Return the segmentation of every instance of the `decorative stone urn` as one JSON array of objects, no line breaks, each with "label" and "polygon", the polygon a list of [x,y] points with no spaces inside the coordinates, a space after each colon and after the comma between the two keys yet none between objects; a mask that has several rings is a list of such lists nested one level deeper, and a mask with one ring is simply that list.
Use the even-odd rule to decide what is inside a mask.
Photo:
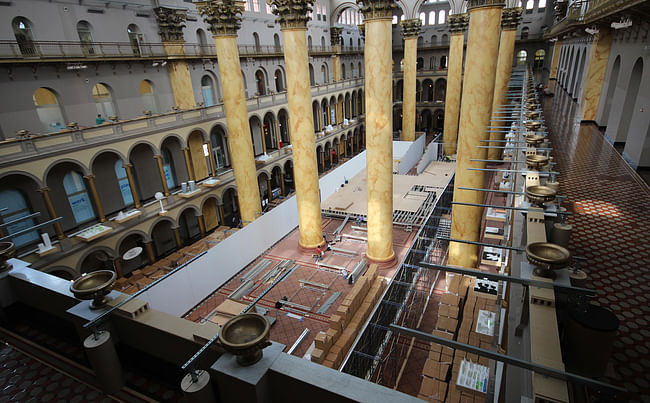
[{"label": "decorative stone urn", "polygon": [[543,204],[555,200],[556,195],[556,191],[549,187],[540,185],[538,186],[530,186],[526,188],[525,193],[531,203],[543,208]]},{"label": "decorative stone urn", "polygon": [[261,360],[263,354],[262,350],[271,345],[269,339],[270,325],[267,319],[263,316],[256,313],[246,313],[234,317],[227,321],[223,326],[221,330],[219,341],[224,349],[237,357],[237,362],[242,366],[250,366]]},{"label": "decorative stone urn", "polygon": [[15,254],[15,247],[14,243],[10,242],[0,242],[0,272],[3,272],[12,268],[12,264],[8,263],[8,259],[13,258]]},{"label": "decorative stone urn", "polygon": [[534,273],[539,276],[551,278],[555,276],[554,270],[558,270],[564,268],[569,264],[571,256],[569,251],[565,248],[557,244],[546,242],[538,242],[534,243],[531,243],[526,246],[526,255],[527,259],[532,265],[536,266]]},{"label": "decorative stone urn", "polygon": [[90,309],[98,309],[104,307],[110,299],[106,296],[111,292],[116,280],[116,273],[110,270],[98,270],[82,276],[75,280],[70,286],[70,290],[76,298],[83,300],[93,300],[90,305]]}]

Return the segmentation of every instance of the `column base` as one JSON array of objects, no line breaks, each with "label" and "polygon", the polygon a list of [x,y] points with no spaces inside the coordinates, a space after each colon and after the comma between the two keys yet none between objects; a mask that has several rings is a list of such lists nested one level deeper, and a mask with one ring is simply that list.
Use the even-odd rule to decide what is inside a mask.
[{"label": "column base", "polygon": [[326,243],[323,239],[322,242],[318,244],[311,246],[307,246],[303,245],[299,240],[298,246],[300,252],[305,255],[310,255],[315,254],[315,250],[317,247],[321,247],[325,246]]},{"label": "column base", "polygon": [[397,262],[395,254],[393,250],[390,257],[385,258],[376,258],[370,257],[366,252],[366,259],[368,262],[368,264],[377,264],[379,270],[380,269],[384,269],[389,268],[395,265]]}]

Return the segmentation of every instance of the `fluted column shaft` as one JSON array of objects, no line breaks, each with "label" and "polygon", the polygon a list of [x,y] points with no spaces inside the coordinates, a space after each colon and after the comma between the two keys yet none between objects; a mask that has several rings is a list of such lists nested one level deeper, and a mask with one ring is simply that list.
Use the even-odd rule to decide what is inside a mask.
[{"label": "fluted column shaft", "polygon": [[368,243],[367,256],[369,260],[376,262],[391,262],[395,256],[393,248],[393,219],[392,131],[392,49],[389,45],[392,41],[392,32],[391,23],[393,2],[385,0],[364,1],[363,11],[365,18],[365,45],[364,50],[366,114],[367,148],[366,156],[367,162],[367,197]]},{"label": "fluted column shaft", "polygon": [[603,84],[607,67],[611,45],[612,37],[611,29],[603,27],[596,36],[595,40],[591,47],[585,79],[584,87],[580,104],[580,114],[582,121],[590,121],[595,122]]},{"label": "fluted column shaft", "polygon": [[[479,6],[470,9],[469,36],[467,50],[467,60],[471,60],[465,68],[458,141],[458,152],[455,182],[454,201],[470,203],[483,203],[483,193],[477,191],[459,190],[460,187],[484,188],[484,175],[482,171],[467,170],[470,168],[484,168],[486,163],[471,161],[473,159],[486,159],[487,155],[486,149],[478,148],[482,140],[488,139],[487,127],[489,123],[493,96],[499,43],[499,35],[502,4],[491,4],[486,6]],[[452,205],[452,219],[451,238],[475,241],[479,240],[483,208],[461,205]],[[449,248],[449,264],[469,268],[475,268],[478,260],[478,246],[451,242]]]},{"label": "fluted column shaft", "polygon": [[456,154],[457,148],[458,130],[461,95],[461,84],[463,65],[464,39],[464,34],[468,19],[467,14],[456,14],[448,16],[451,30],[448,66],[445,106],[445,114],[443,134],[443,148],[446,155],[451,155]]},{"label": "fluted column shaft", "polygon": [[[513,60],[517,26],[518,26],[521,14],[521,9],[517,8],[509,8],[503,10],[502,17],[502,28],[500,38],[494,93],[491,111],[493,115],[505,116],[508,114],[499,114],[495,112],[499,107],[507,102],[505,95],[512,71]],[[488,150],[488,159],[493,160],[500,160],[502,156],[502,149],[493,148]],[[502,131],[492,131],[490,134],[490,140],[505,140],[505,133]],[[490,143],[495,146],[500,145],[499,141]]]}]

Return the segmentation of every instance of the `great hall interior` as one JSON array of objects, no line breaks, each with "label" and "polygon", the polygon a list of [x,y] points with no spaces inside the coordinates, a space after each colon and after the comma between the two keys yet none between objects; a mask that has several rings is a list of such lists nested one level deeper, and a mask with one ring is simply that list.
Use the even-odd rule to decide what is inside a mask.
[{"label": "great hall interior", "polygon": [[650,402],[650,251],[647,242],[650,231],[650,1],[642,0],[290,0],[0,0],[0,89],[0,397],[0,401],[375,402]]}]

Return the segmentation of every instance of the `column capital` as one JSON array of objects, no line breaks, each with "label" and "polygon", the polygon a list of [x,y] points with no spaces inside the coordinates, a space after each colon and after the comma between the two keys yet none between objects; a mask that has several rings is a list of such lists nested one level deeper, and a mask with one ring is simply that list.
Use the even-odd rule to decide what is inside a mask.
[{"label": "column capital", "polygon": [[133,164],[129,163],[125,163],[127,164],[123,164],[123,168],[128,169],[132,168],[133,166]]},{"label": "column capital", "polygon": [[46,193],[50,191],[52,189],[48,186],[45,186],[45,187],[38,189],[38,192],[42,193]]},{"label": "column capital", "polygon": [[502,29],[507,30],[516,30],[521,20],[522,8],[516,7],[514,8],[504,8],[502,12],[501,25]]},{"label": "column capital", "polygon": [[209,26],[209,31],[215,36],[231,36],[235,35],[241,26],[242,14],[244,9],[244,2],[235,0],[209,0],[195,3],[197,7],[197,11],[203,16],[204,20]]},{"label": "column capital", "polygon": [[502,7],[505,5],[504,0],[468,0],[468,10],[470,10],[474,8],[487,7]]},{"label": "column capital", "polygon": [[402,34],[404,38],[417,38],[420,33],[420,29],[422,25],[422,21],[419,18],[415,19],[410,19],[401,21],[400,24],[402,30]]},{"label": "column capital", "polygon": [[396,6],[394,0],[357,0],[357,4],[359,4],[361,10],[364,16],[364,20],[378,19],[383,18],[387,18],[392,19],[393,15],[393,11]]},{"label": "column capital", "polygon": [[279,17],[275,20],[280,24],[282,30],[283,29],[302,28],[306,29],[306,25],[310,18],[307,14],[313,10],[312,8],[313,0],[267,0],[267,3],[274,6],[273,13]]},{"label": "column capital", "polygon": [[184,22],[186,21],[187,15],[187,10],[164,7],[156,7],[154,10],[159,29],[159,34],[163,42],[173,41],[174,42],[184,41],[183,29],[185,26]]},{"label": "column capital", "polygon": [[92,174],[89,174],[82,177],[89,180],[93,180],[95,179],[95,175],[91,173]]},{"label": "column capital", "polygon": [[357,25],[361,38],[365,40],[365,24],[362,23]]},{"label": "column capital", "polygon": [[341,27],[336,27],[332,26],[331,28],[330,26],[330,42],[332,46],[335,46],[340,45],[341,33],[342,35],[343,28]]},{"label": "column capital", "polygon": [[449,15],[447,20],[449,25],[450,32],[453,34],[459,34],[457,33],[463,34],[467,29],[469,22],[469,15],[466,13],[462,13],[458,14],[453,14]]}]

